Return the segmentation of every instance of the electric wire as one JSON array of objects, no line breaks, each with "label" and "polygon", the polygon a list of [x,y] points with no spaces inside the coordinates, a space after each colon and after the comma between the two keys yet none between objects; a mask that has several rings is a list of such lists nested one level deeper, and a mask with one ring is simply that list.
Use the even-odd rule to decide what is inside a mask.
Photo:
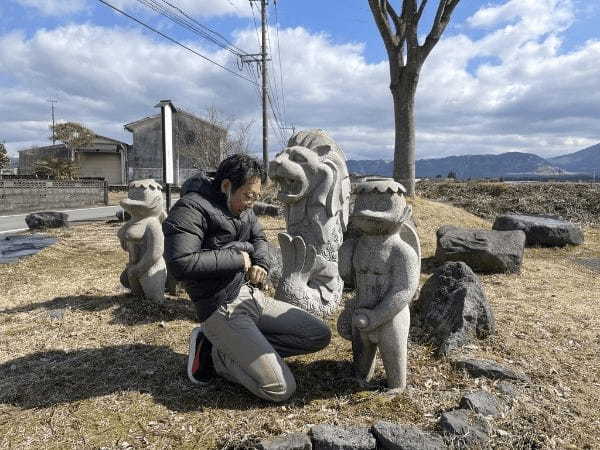
[{"label": "electric wire", "polygon": [[116,11],[141,25],[150,30],[158,34],[164,38],[198,56],[215,65],[237,77],[249,82],[252,84],[256,84],[254,81],[222,65],[180,42],[156,29],[137,18],[131,15],[111,4],[105,0],[97,0]]}]

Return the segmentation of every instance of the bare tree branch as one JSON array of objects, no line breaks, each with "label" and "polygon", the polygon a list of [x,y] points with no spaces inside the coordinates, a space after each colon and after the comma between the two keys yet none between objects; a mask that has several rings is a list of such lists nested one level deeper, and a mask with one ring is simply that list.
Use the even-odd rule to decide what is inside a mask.
[{"label": "bare tree branch", "polygon": [[421,18],[423,12],[425,8],[428,1],[429,0],[422,0],[420,5],[419,6],[417,14],[417,22],[419,22]]},{"label": "bare tree branch", "polygon": [[390,26],[387,15],[385,11],[385,7],[387,4],[387,0],[368,0],[369,5],[373,16],[387,51],[390,58],[394,57],[397,49],[398,39],[395,35]]},{"label": "bare tree branch", "polygon": [[450,20],[453,11],[458,4],[460,0],[440,0],[435,19],[430,32],[421,48],[421,59],[424,61],[441,37]]}]

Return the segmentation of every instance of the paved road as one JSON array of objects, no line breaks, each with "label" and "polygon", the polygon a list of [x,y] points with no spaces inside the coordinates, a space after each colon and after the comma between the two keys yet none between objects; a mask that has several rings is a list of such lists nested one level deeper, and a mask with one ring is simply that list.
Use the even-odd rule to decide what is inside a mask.
[{"label": "paved road", "polygon": [[[92,220],[110,218],[115,218],[116,211],[122,208],[119,206],[103,206],[101,207],[94,207],[74,209],[54,210],[53,211],[63,212],[68,214],[68,219],[70,222]],[[24,220],[28,213],[23,214],[0,216],[0,235],[8,233],[12,233],[28,229],[28,228]],[[173,205],[177,201],[179,197],[178,195],[173,195],[171,201]]]}]

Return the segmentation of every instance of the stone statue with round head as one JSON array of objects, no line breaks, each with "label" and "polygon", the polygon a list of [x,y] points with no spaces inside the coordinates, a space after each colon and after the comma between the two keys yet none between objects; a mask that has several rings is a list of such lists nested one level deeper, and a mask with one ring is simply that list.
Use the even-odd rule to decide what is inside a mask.
[{"label": "stone statue with round head", "polygon": [[383,361],[390,393],[402,392],[406,385],[407,359],[407,344],[410,321],[409,303],[417,291],[420,273],[420,251],[418,235],[410,224],[411,208],[406,204],[404,187],[391,179],[372,178],[355,185],[356,198],[349,225],[357,237],[345,241],[339,251],[339,271],[343,279],[356,287],[356,296],[348,301],[338,320],[338,329],[343,337],[352,340],[355,373],[361,381],[368,382],[373,376],[376,352],[378,347]]},{"label": "stone statue with round head", "polygon": [[165,282],[167,275],[165,262],[163,258],[164,240],[161,224],[165,217],[165,212],[163,208],[162,187],[152,179],[131,181],[128,188],[128,197],[119,203],[132,217],[123,225],[117,234],[123,249],[129,253],[129,261],[121,276],[121,283],[130,290],[133,295],[142,296],[159,303],[164,301]]}]

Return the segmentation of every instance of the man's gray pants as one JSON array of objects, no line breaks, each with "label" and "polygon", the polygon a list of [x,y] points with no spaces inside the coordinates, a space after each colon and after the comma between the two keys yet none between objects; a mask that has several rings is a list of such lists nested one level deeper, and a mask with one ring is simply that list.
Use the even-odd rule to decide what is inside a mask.
[{"label": "man's gray pants", "polygon": [[284,401],[291,397],[296,388],[296,382],[289,368],[282,358],[315,352],[327,346],[331,338],[330,329],[324,322],[299,308],[266,296],[260,290],[244,284],[238,297],[230,303],[220,306],[202,325],[204,333],[213,345],[212,356],[216,372],[228,380],[242,385],[258,397],[272,401]]}]

